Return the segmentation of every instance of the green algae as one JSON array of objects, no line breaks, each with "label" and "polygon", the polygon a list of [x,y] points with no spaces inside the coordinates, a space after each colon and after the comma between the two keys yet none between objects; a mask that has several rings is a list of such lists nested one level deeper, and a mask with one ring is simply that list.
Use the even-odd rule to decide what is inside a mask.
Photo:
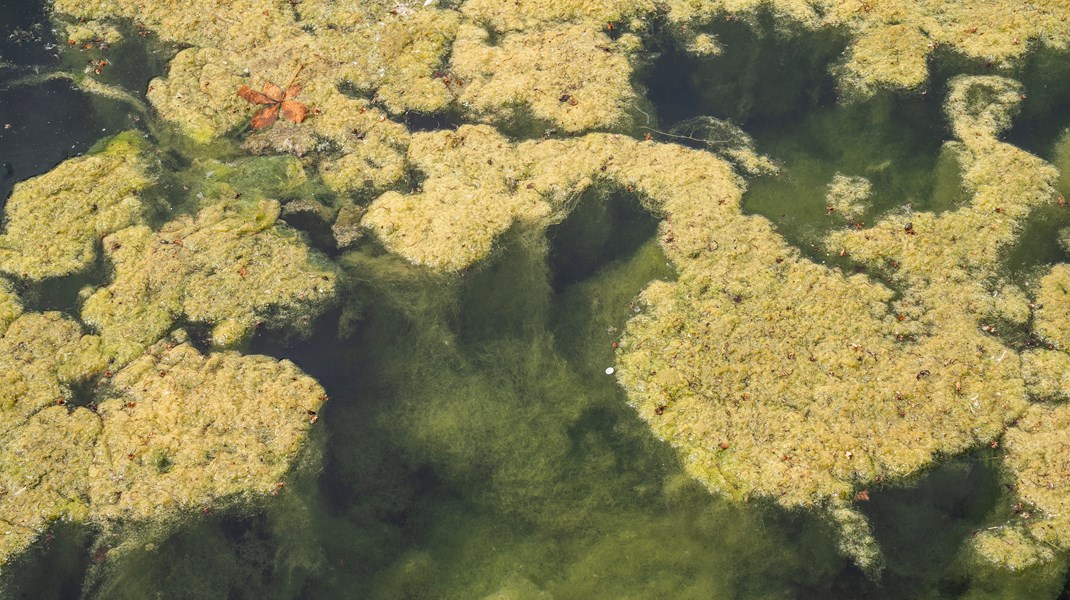
[{"label": "green algae", "polygon": [[144,208],[139,194],[153,182],[154,161],[145,155],[147,144],[138,133],[129,132],[115,138],[97,152],[67,161],[49,173],[17,185],[5,207],[5,228],[0,240],[0,271],[25,279],[38,280],[75,274],[91,265],[96,258],[98,238],[143,221]]},{"label": "green algae", "polygon": [[[237,85],[278,81],[311,54],[305,98],[317,111],[307,123],[246,135],[244,149],[266,158],[233,160],[202,150],[173,217],[106,236],[102,245],[115,274],[84,297],[83,317],[116,366],[131,360],[126,399],[169,359],[191,368],[184,386],[154,390],[180,397],[208,379],[191,348],[143,350],[181,322],[212,326],[215,347],[245,346],[257,322],[301,330],[333,301],[338,273],[278,219],[280,214],[344,206],[335,231],[339,247],[357,247],[343,258],[348,345],[334,346],[362,376],[335,433],[344,485],[376,500],[322,499],[313,480],[277,503],[260,539],[232,540],[219,525],[197,520],[166,542],[179,560],[156,547],[130,547],[111,559],[100,595],[221,595],[239,579],[279,582],[278,594],[346,595],[358,588],[369,597],[788,596],[823,587],[841,565],[835,547],[872,572],[881,561],[862,505],[848,502],[863,485],[907,482],[938,458],[995,439],[1025,407],[1023,397],[1060,394],[1061,355],[1010,353],[983,328],[1001,318],[1024,327],[1031,317],[1023,291],[1003,283],[992,265],[1020,233],[1031,206],[1050,199],[1051,169],[995,140],[1008,123],[1019,88],[991,78],[954,83],[950,105],[958,140],[942,147],[930,182],[935,145],[903,179],[921,191],[895,189],[898,163],[870,170],[818,165],[806,186],[820,204],[850,214],[864,194],[835,194],[838,176],[870,179],[878,197],[864,217],[881,219],[877,226],[826,238],[871,267],[889,269],[896,289],[808,262],[761,217],[740,215],[743,186],[723,157],[619,136],[593,135],[519,143],[486,126],[411,135],[395,118],[406,110],[433,111],[457,101],[465,117],[502,127],[518,122],[576,133],[630,127],[639,98],[631,79],[641,38],[614,28],[640,31],[654,6],[605,1],[585,15],[572,3],[465,4],[460,11],[381,2],[352,6],[308,0],[288,9],[281,3],[223,2],[220,21],[204,24],[200,3],[181,16],[154,6],[138,15],[168,38],[196,46],[154,85],[153,105],[202,143],[239,131],[251,111],[227,95]],[[712,477],[696,451],[675,456],[640,427],[602,370],[613,363],[612,344],[622,345],[616,366],[632,402],[665,438],[652,416],[687,410],[685,403],[647,403],[650,382],[674,402],[691,392],[719,398],[760,389],[780,372],[753,373],[812,346],[819,366],[788,382],[808,386],[809,376],[864,381],[817,388],[839,414],[799,456],[816,459],[817,472],[778,473],[779,450],[767,462],[735,437],[711,450],[738,479]],[[175,435],[137,458],[138,476],[209,481],[200,507],[251,488],[227,487],[195,456],[176,462],[183,436]],[[741,348],[754,349],[753,335],[771,338],[759,351],[724,350],[724,361],[744,365],[726,374],[700,366],[696,381],[674,378],[689,344],[712,312]],[[622,259],[649,230],[609,225],[558,236],[598,211],[600,198],[613,189],[635,194],[642,206],[665,219],[654,241]],[[843,82],[862,66],[879,74],[878,84],[917,85],[917,53],[893,72],[865,61],[910,39],[883,23],[855,42]],[[992,249],[966,235],[960,251],[903,236],[930,234],[979,215],[978,207],[996,212]],[[733,498],[770,496],[782,505],[823,506],[830,522],[786,523],[781,511],[723,503],[681,475],[686,472]],[[136,437],[174,427],[188,435],[205,421],[163,405]],[[806,398],[790,389],[757,403],[789,423]],[[671,22],[704,26],[723,9],[672,4]],[[591,233],[571,279],[542,236],[547,227],[560,257]],[[262,259],[277,268],[249,282],[238,257],[267,248]],[[1031,554],[1051,575],[1062,555],[1008,542],[1016,560]],[[726,38],[680,32],[688,51],[717,53]],[[773,13],[777,22],[819,23],[808,9],[779,2]],[[132,16],[133,3],[118,1],[65,9]],[[686,433],[685,447],[722,424],[699,417]],[[255,382],[266,375],[227,362],[237,354],[213,352],[207,360],[225,364]],[[905,408],[893,394],[873,410],[875,385],[907,390]],[[992,172],[1034,174],[1034,186],[1014,178],[1001,195]],[[892,132],[900,119],[877,100],[874,111]],[[635,356],[644,335],[671,348]],[[856,419],[864,423],[849,446],[836,446]],[[266,16],[247,31],[235,24],[246,13]],[[288,446],[271,466],[279,474],[297,446]],[[347,502],[380,503],[365,512],[340,508]],[[64,502],[57,514],[81,514],[77,501]],[[283,299],[274,296],[277,271],[285,271]],[[159,315],[128,313],[155,301]],[[946,304],[964,305],[971,316],[956,318]],[[892,154],[908,157],[919,145],[908,142]],[[391,479],[381,491],[372,481],[386,472]],[[797,345],[786,352],[774,345],[786,337]],[[834,130],[842,113],[815,129]],[[341,198],[328,200],[319,179]],[[394,550],[368,550],[384,539]],[[620,248],[605,240],[625,233]],[[767,483],[747,470],[756,463]],[[640,301],[633,296],[655,278]]]},{"label": "green algae", "polygon": [[311,319],[334,300],[336,269],[311,251],[299,234],[278,221],[280,206],[274,201],[245,202],[225,200],[212,205],[195,215],[168,223],[157,233],[143,227],[126,229],[104,239],[105,250],[116,271],[114,281],[98,290],[84,290],[83,320],[100,331],[106,353],[121,364],[133,359],[147,346],[164,335],[181,318],[212,325],[212,345],[223,348],[240,346],[258,325],[266,322],[279,327],[306,327]]}]

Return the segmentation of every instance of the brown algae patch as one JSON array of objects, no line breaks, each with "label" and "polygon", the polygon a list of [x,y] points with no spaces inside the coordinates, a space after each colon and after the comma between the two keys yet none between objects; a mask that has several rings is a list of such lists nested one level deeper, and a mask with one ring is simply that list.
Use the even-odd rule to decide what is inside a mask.
[{"label": "brown algae patch", "polygon": [[129,132],[114,138],[99,152],[65,161],[50,172],[17,184],[5,207],[4,231],[0,238],[0,271],[18,277],[35,281],[74,274],[83,271],[95,261],[100,237],[141,222],[143,208],[139,193],[154,182],[157,165],[145,155],[146,144],[137,133]]}]

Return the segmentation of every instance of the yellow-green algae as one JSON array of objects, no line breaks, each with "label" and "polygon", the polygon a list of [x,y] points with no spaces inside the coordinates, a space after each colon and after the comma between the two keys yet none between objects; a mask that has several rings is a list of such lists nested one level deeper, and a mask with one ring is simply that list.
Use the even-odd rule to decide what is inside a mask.
[{"label": "yellow-green algae", "polygon": [[179,511],[208,506],[219,499],[277,492],[316,414],[326,397],[321,386],[289,361],[222,351],[205,356],[188,344],[175,344],[164,341],[117,373],[97,409],[104,428],[93,450],[93,462],[87,478],[94,519],[163,519]]},{"label": "yellow-green algae", "polygon": [[921,87],[928,79],[927,58],[938,48],[943,47],[966,57],[998,66],[1014,65],[1035,45],[1065,50],[1070,40],[1070,6],[1061,0],[1043,0],[1025,3],[996,0],[965,0],[958,2],[933,0],[666,0],[665,5],[670,21],[680,24],[699,26],[726,15],[733,17],[753,17],[763,11],[771,11],[779,20],[810,29],[844,28],[852,38],[839,74],[842,84],[856,94],[869,95],[885,87],[912,89]]},{"label": "yellow-green algae", "polygon": [[100,332],[106,354],[123,364],[137,356],[142,350],[164,335],[180,317],[212,326],[211,341],[216,347],[233,347],[242,343],[260,322],[279,327],[307,327],[309,320],[335,298],[336,269],[309,249],[301,236],[279,220],[279,202],[266,200],[255,202],[222,200],[191,216],[174,220],[155,232],[144,226],[125,229],[102,240],[107,257],[116,269],[113,282],[87,294],[81,317]]},{"label": "yellow-green algae", "polygon": [[1054,201],[1055,170],[1041,160],[995,138],[1008,125],[1021,96],[1017,83],[994,76],[954,80],[946,103],[971,201],[953,212],[892,215],[871,228],[833,233],[828,242],[858,260],[893,269],[893,281],[905,288],[901,298],[863,275],[848,276],[802,258],[774,232],[766,219],[740,214],[742,186],[727,163],[707,153],[609,135],[590,135],[572,140],[510,143],[488,128],[463,127],[456,132],[416,134],[410,146],[410,159],[427,175],[422,192],[408,196],[390,192],[371,205],[365,221],[389,248],[414,262],[445,270],[463,269],[489,254],[495,238],[518,221],[540,225],[559,217],[571,198],[600,178],[642,193],[648,206],[667,215],[659,236],[663,247],[680,272],[678,282],[654,282],[641,294],[642,313],[630,321],[618,355],[618,376],[643,419],[684,454],[687,470],[713,490],[734,498],[770,497],[788,507],[831,504],[831,515],[844,532],[843,550],[869,569],[880,561],[863,517],[847,504],[856,490],[874,482],[904,480],[930,466],[938,455],[958,453],[998,437],[1028,406],[1019,355],[991,335],[989,323],[998,317],[1023,324],[1030,316],[1023,293],[1010,286],[989,287],[998,269],[998,250],[1013,240],[1018,226],[1033,206]]},{"label": "yellow-green algae", "polygon": [[143,221],[143,206],[139,193],[154,182],[157,165],[145,152],[147,145],[137,132],[128,132],[112,139],[98,152],[65,161],[50,172],[17,184],[5,207],[4,232],[0,236],[0,271],[25,279],[37,280],[74,274],[84,270],[97,259],[98,238]]},{"label": "yellow-green algae", "polygon": [[494,45],[488,44],[489,32],[477,25],[461,25],[454,42],[451,63],[452,69],[464,84],[458,100],[473,117],[498,122],[518,119],[515,110],[524,109],[537,119],[553,123],[569,133],[618,126],[626,121],[630,105],[636,101],[636,95],[630,84],[632,70],[628,55],[641,45],[635,34],[627,34],[614,41],[601,31],[580,25],[556,25],[533,31],[507,33]]},{"label": "yellow-green algae", "polygon": [[4,364],[2,449],[0,461],[0,561],[5,562],[32,542],[51,522],[60,519],[106,524],[120,520],[164,520],[178,516],[180,511],[207,506],[224,499],[242,499],[277,490],[325,394],[319,384],[288,362],[227,352],[204,356],[187,344],[161,342],[146,355],[115,374],[111,384],[94,393],[94,404],[67,409],[73,399],[70,387],[106,366],[97,337],[84,335],[76,322],[58,313],[25,313],[9,326],[0,341]]},{"label": "yellow-green algae", "polygon": [[113,24],[102,21],[91,20],[66,24],[66,35],[68,43],[74,45],[100,43],[114,45],[122,41],[123,36]]},{"label": "yellow-green algae", "polygon": [[[1020,570],[1042,562],[1056,551],[1064,552],[1070,549],[1070,500],[1065,489],[1070,481],[1070,445],[1066,434],[1070,427],[1070,404],[1036,403],[1007,431],[1003,439],[1006,454],[1003,465],[1007,477],[1022,505],[1011,521],[982,532],[972,541],[972,547],[981,557],[1014,570]],[[1057,264],[1042,278],[1036,296],[1033,331],[1048,345],[1048,349],[1034,349],[1023,354],[1024,371],[1031,390],[1039,400],[1066,400],[1070,395],[1070,358],[1067,335],[1070,328],[1068,289],[1070,282],[1070,264]],[[1013,545],[1004,540],[1015,540]]]},{"label": "yellow-green algae", "polygon": [[827,209],[847,219],[856,219],[868,209],[867,202],[872,194],[872,183],[867,179],[860,176],[848,176],[837,172],[827,187],[826,195]]},{"label": "yellow-green algae", "polygon": [[[366,3],[355,9],[336,8],[323,2],[302,2],[297,10],[287,3],[270,0],[198,1],[178,7],[165,3],[148,3],[138,0],[98,0],[89,2],[60,0],[54,4],[57,12],[85,18],[129,18],[158,34],[162,40],[190,46],[175,55],[168,76],[151,81],[148,97],[164,119],[175,122],[195,139],[206,142],[240,125],[251,116],[251,107],[235,95],[239,86],[246,83],[257,89],[270,81],[283,85],[301,65],[300,84],[304,87],[298,99],[310,106],[314,113],[323,112],[341,85],[368,91],[393,112],[440,110],[453,99],[449,87],[432,75],[453,36],[458,13],[429,6],[395,11],[391,3]],[[316,130],[315,118],[308,125]]]}]

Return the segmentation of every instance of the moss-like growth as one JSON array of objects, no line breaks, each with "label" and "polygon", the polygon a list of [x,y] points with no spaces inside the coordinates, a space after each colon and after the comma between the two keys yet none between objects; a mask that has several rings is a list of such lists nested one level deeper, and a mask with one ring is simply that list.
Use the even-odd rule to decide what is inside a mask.
[{"label": "moss-like growth", "polygon": [[95,336],[84,335],[79,324],[59,313],[23,313],[5,331],[0,343],[0,407],[1,415],[0,434],[6,434],[19,427],[32,415],[49,406],[61,405],[73,401],[73,395],[68,386],[104,369],[106,362],[100,351],[99,339]]},{"label": "moss-like growth", "polygon": [[326,396],[322,388],[288,361],[226,353],[203,356],[187,344],[159,343],[147,354],[116,373],[104,372],[111,385],[96,389],[90,406],[67,409],[73,399],[70,386],[106,368],[97,337],[84,335],[76,322],[56,313],[26,313],[14,322],[0,340],[0,370],[7,378],[1,385],[3,427],[0,432],[0,517],[6,526],[0,536],[0,564],[21,551],[57,519],[106,524],[121,521],[168,520],[223,499],[233,501],[276,491]]},{"label": "moss-like growth", "polygon": [[141,222],[143,218],[143,204],[138,194],[154,181],[155,162],[145,156],[145,143],[138,133],[128,132],[115,137],[95,153],[66,161],[48,173],[17,184],[5,207],[5,227],[0,239],[0,271],[25,279],[37,280],[74,274],[84,270],[95,261],[100,237]]},{"label": "moss-like growth", "polygon": [[163,119],[179,124],[183,131],[197,142],[207,142],[235,128],[247,120],[247,104],[234,92],[246,81],[244,68],[236,56],[214,47],[200,48],[194,47],[179,52],[171,62],[168,77],[153,79],[148,86],[147,97]]},{"label": "moss-like growth", "polygon": [[185,217],[167,224],[157,233],[143,227],[128,228],[104,239],[104,246],[109,260],[115,265],[116,275],[112,283],[88,294],[82,312],[83,319],[100,331],[107,355],[124,364],[165,334],[179,318],[212,325],[212,345],[219,347],[239,346],[260,323],[281,327],[306,327],[311,319],[333,301],[336,291],[336,269],[311,251],[297,232],[277,220],[281,209],[274,200],[251,203],[224,201],[204,209],[194,217]]},{"label": "moss-like growth", "polygon": [[620,27],[620,23],[656,11],[656,4],[650,0],[523,0],[505,3],[494,0],[468,0],[462,7],[463,14],[477,23],[485,23],[497,31],[531,30],[548,23],[575,22],[594,28]]},{"label": "moss-like growth", "polygon": [[312,419],[326,398],[320,385],[290,362],[226,352],[204,356],[188,345],[162,342],[116,374],[97,409],[104,427],[95,448],[88,480],[94,520],[159,519],[237,496],[260,495],[278,490],[309,429]]},{"label": "moss-like growth", "polygon": [[639,45],[634,35],[625,35],[615,42],[600,31],[578,25],[558,25],[531,32],[511,33],[504,36],[496,46],[488,44],[489,33],[481,27],[466,24],[458,30],[451,61],[452,68],[463,84],[459,99],[463,107],[475,117],[486,121],[505,122],[518,119],[514,111],[527,110],[537,119],[551,123],[569,132],[620,127],[627,123],[629,106],[637,98],[629,82],[633,72],[627,55]]},{"label": "moss-like growth", "polygon": [[1070,352],[1070,265],[1060,264],[1055,266],[1041,280],[1036,298],[1037,306],[1035,313],[1034,329],[1038,335],[1059,349]]},{"label": "moss-like growth", "polygon": [[975,60],[1001,66],[1014,64],[1024,56],[1032,45],[1039,44],[1058,49],[1065,49],[1070,38],[1070,7],[1060,0],[1045,0],[1028,4],[978,0],[967,0],[950,4],[939,0],[827,0],[815,3],[802,0],[669,0],[666,4],[669,20],[677,24],[702,24],[725,15],[754,18],[763,11],[769,11],[779,19],[806,29],[843,28],[854,38],[839,72],[841,82],[853,93],[867,96],[882,88],[917,89],[928,80],[927,58],[940,46]]},{"label": "moss-like growth", "polygon": [[837,172],[827,187],[826,196],[826,201],[828,208],[846,219],[856,219],[868,209],[867,202],[872,194],[872,184],[868,179],[858,176],[848,176]]},{"label": "moss-like growth", "polygon": [[[733,497],[769,496],[786,505],[815,505],[831,498],[850,498],[856,486],[875,481],[901,480],[923,470],[940,454],[960,452],[996,436],[1027,407],[1018,354],[986,333],[986,318],[1019,305],[1020,293],[1004,303],[983,284],[998,271],[998,249],[1013,240],[1016,227],[1034,206],[1053,200],[1054,170],[1040,159],[995,140],[1015,104],[1004,101],[1014,86],[1004,80],[977,78],[956,81],[947,102],[954,129],[967,149],[964,178],[973,195],[969,205],[937,217],[929,212],[890,217],[870,229],[833,233],[829,245],[876,267],[894,263],[894,279],[907,287],[901,299],[892,304],[892,291],[859,275],[848,277],[802,259],[776,236],[764,220],[739,216],[731,202],[702,200],[713,192],[676,186],[673,193],[661,192],[671,222],[662,232],[663,245],[682,269],[678,283],[654,283],[643,293],[644,313],[631,321],[621,346],[618,374],[643,418],[686,455],[688,469],[711,488]],[[847,544],[860,564],[874,564],[868,543]],[[719,193],[738,198],[739,189],[725,180]],[[702,235],[703,245],[684,242]],[[963,104],[964,97],[985,100]]]},{"label": "moss-like growth", "polygon": [[[229,0],[224,3],[202,0],[180,6],[165,3],[148,5],[134,0],[106,0],[86,2],[61,0],[54,7],[60,13],[89,18],[129,18],[156,32],[164,40],[188,46],[172,60],[168,76],[151,81],[148,97],[164,119],[175,122],[196,141],[207,142],[247,122],[251,108],[235,94],[243,83],[258,88],[270,80],[282,85],[300,64],[303,68],[300,80],[303,90],[300,99],[318,113],[324,112],[342,84],[373,94],[393,112],[442,110],[453,98],[448,87],[432,76],[450,42],[458,21],[457,12],[432,8],[389,10],[394,7],[373,3],[355,9],[313,1],[295,11],[294,7],[271,0]],[[307,21],[294,18],[306,12]],[[308,125],[316,131],[315,118]]]},{"label": "moss-like growth", "polygon": [[123,36],[113,24],[101,21],[92,20],[83,22],[67,23],[65,29],[68,43],[72,45],[99,43],[114,45],[123,40]]},{"label": "moss-like growth", "polygon": [[6,330],[9,324],[15,320],[22,312],[23,308],[20,300],[10,285],[6,280],[0,279],[0,335]]},{"label": "moss-like growth", "polygon": [[1065,433],[1070,429],[1070,405],[1034,404],[1007,432],[1002,441],[1006,452],[1004,468],[1022,504],[1011,522],[979,534],[973,543],[974,549],[985,559],[1012,570],[1022,569],[1053,558],[1053,549],[1063,553],[1070,549],[1070,500],[1065,489],[1070,481],[1070,444]]},{"label": "moss-like growth", "polygon": [[77,323],[58,313],[24,313],[9,326],[0,339],[0,489],[0,517],[6,525],[0,533],[0,564],[32,542],[49,522],[60,517],[84,519],[88,506],[84,478],[91,456],[90,448],[100,429],[99,419],[88,410],[80,407],[69,413],[65,406],[74,400],[71,385],[104,368],[107,364],[99,350],[99,338],[84,335]]}]

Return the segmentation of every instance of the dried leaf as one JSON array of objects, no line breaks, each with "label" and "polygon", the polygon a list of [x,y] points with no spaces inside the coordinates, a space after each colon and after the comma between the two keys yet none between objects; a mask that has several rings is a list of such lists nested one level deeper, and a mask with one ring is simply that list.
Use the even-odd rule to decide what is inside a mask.
[{"label": "dried leaf", "polygon": [[242,85],[237,92],[242,99],[254,104],[275,104],[275,100],[260,92],[254,90],[245,85]]},{"label": "dried leaf", "polygon": [[305,119],[308,110],[306,105],[302,103],[294,101],[285,101],[281,103],[281,113],[283,117],[295,123],[300,123]]},{"label": "dried leaf", "polygon": [[258,111],[254,116],[251,123],[252,129],[260,129],[272,125],[278,118],[280,107],[280,103],[275,103]]},{"label": "dried leaf", "polygon": [[268,105],[256,113],[251,122],[251,128],[260,129],[271,125],[276,122],[281,111],[283,117],[295,123],[300,123],[307,117],[308,109],[306,105],[293,99],[300,93],[302,86],[293,82],[304,66],[301,65],[287,84],[285,94],[281,87],[272,82],[266,83],[262,92],[258,92],[243,84],[236,92],[240,97],[248,102],[259,105]]},{"label": "dried leaf", "polygon": [[271,98],[276,102],[281,102],[284,98],[283,90],[277,85],[271,82],[265,84],[263,90],[264,94]]}]

